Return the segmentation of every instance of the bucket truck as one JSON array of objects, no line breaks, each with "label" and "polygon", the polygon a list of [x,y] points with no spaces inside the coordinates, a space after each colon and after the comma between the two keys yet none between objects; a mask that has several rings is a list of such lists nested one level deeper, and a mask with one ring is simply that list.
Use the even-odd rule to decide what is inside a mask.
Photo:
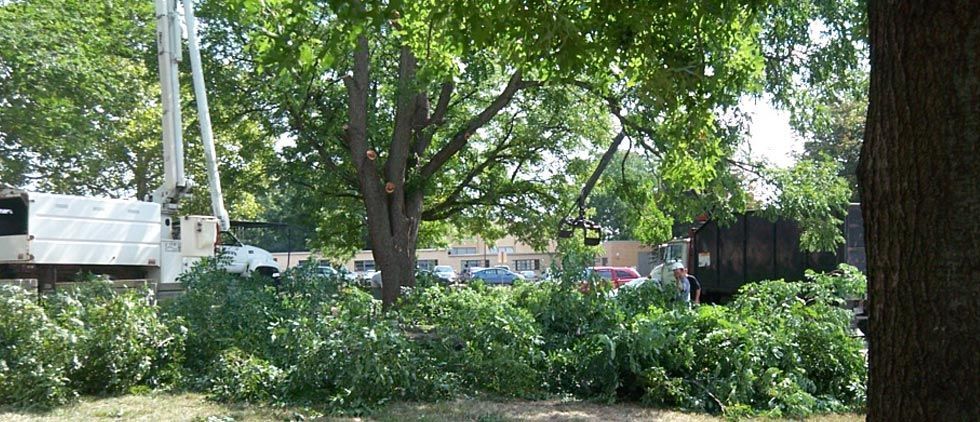
[{"label": "bucket truck", "polygon": [[0,281],[17,283],[43,291],[54,289],[58,283],[72,281],[80,271],[105,275],[122,283],[152,282],[165,294],[179,291],[177,277],[201,257],[214,256],[216,251],[227,256],[221,263],[230,272],[245,275],[256,273],[275,277],[281,271],[271,254],[259,248],[242,244],[229,232],[230,222],[223,203],[198,45],[192,0],[184,0],[183,6],[189,53],[214,216],[178,216],[179,202],[188,195],[195,184],[185,176],[179,91],[178,64],[182,59],[180,15],[177,0],[155,0],[159,67],[163,113],[163,135],[164,183],[143,201],[97,198],[32,192],[14,188],[0,188]]}]

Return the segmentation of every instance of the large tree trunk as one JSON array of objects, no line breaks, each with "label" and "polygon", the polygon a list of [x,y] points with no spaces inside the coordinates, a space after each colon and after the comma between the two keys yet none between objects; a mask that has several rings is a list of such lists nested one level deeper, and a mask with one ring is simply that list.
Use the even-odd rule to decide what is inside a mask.
[{"label": "large tree trunk", "polygon": [[[386,245],[376,245],[372,250],[377,266],[382,275],[382,302],[387,309],[397,301],[402,286],[414,286],[415,252],[414,242],[410,242],[406,240],[398,240],[398,236],[387,237],[390,243]],[[372,242],[377,242],[373,235]]]},{"label": "large tree trunk", "polygon": [[[378,208],[397,211],[384,216],[379,213],[369,213],[369,234],[372,244],[372,253],[378,268],[382,275],[382,300],[385,310],[389,308],[398,300],[401,286],[414,287],[415,283],[415,273],[417,238],[420,220],[419,215],[419,210],[408,207],[406,214],[396,210],[404,209],[404,196],[397,195],[397,191],[390,196],[386,204],[366,204],[368,208]],[[387,226],[392,228],[391,233],[375,229],[380,226]],[[388,217],[388,221],[372,221],[372,216],[376,219]]]},{"label": "large tree trunk", "polygon": [[869,258],[870,306],[870,380],[868,419],[884,421],[913,420],[967,421],[978,418],[980,351],[977,347],[980,330],[980,229],[980,167],[977,163],[980,141],[980,4],[977,0],[892,2],[870,1],[871,77],[869,113],[859,172]]},{"label": "large tree trunk", "polygon": [[381,272],[382,286],[382,301],[386,309],[390,308],[398,298],[401,286],[414,286],[415,253],[423,196],[421,191],[411,191],[406,188],[407,163],[411,154],[412,140],[425,125],[428,118],[428,105],[426,97],[415,86],[416,59],[407,47],[401,48],[399,70],[399,89],[391,145],[383,166],[379,165],[380,158],[369,144],[368,127],[370,76],[370,54],[367,36],[360,35],[354,52],[352,73],[344,79],[348,92],[348,122],[345,136],[357,173],[358,190],[362,193],[373,254],[376,263]]}]

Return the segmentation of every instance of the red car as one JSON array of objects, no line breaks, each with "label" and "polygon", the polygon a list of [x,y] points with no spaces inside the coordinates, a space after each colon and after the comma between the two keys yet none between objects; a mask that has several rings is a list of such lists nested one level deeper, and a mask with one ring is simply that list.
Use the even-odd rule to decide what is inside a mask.
[{"label": "red car", "polygon": [[599,267],[592,267],[588,268],[588,271],[596,273],[602,278],[611,282],[614,288],[618,288],[623,285],[635,279],[643,278],[635,269],[627,267],[615,267],[601,266]]}]

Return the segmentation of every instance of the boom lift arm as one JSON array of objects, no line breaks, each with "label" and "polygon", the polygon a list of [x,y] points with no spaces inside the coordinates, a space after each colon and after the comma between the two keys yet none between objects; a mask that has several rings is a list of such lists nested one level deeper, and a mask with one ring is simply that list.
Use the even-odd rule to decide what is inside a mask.
[{"label": "boom lift arm", "polygon": [[573,234],[575,229],[583,229],[584,243],[589,246],[596,246],[601,242],[602,236],[601,232],[602,228],[600,224],[585,217],[586,202],[588,197],[601,175],[608,166],[619,147],[625,137],[625,132],[621,131],[613,140],[607,151],[603,154],[597,167],[584,186],[576,200],[576,204],[578,208],[578,216],[574,219],[567,217],[562,219],[559,224],[558,238],[570,238]]},{"label": "boom lift arm", "polygon": [[[155,0],[159,70],[161,86],[161,100],[163,109],[164,184],[154,191],[149,201],[162,204],[166,213],[174,213],[183,196],[187,195],[194,185],[185,175],[178,65],[182,61],[181,32],[177,0]],[[183,6],[195,96],[205,157],[213,215],[218,218],[221,230],[228,230],[230,226],[229,218],[224,205],[217,165],[207,98],[205,89],[192,0],[183,0]]]}]

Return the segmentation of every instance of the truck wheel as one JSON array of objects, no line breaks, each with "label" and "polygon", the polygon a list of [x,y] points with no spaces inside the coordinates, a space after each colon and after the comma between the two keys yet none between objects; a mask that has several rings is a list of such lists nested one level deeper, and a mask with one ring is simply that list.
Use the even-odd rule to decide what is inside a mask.
[{"label": "truck wheel", "polygon": [[278,287],[280,280],[280,274],[278,270],[274,268],[268,267],[261,267],[254,270],[253,269],[253,273],[260,277],[271,279]]}]

